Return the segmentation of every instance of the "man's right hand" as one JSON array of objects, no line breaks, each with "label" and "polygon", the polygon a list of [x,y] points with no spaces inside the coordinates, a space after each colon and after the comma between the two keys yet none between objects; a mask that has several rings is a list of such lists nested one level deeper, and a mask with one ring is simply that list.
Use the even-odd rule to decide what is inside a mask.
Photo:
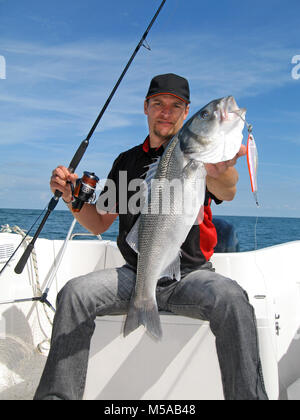
[{"label": "man's right hand", "polygon": [[71,188],[68,182],[69,181],[75,184],[76,181],[78,177],[78,175],[70,172],[66,167],[62,166],[58,166],[57,168],[53,170],[52,175],[50,181],[50,187],[53,193],[57,190],[61,191],[63,200],[68,203],[72,201],[72,195]]}]

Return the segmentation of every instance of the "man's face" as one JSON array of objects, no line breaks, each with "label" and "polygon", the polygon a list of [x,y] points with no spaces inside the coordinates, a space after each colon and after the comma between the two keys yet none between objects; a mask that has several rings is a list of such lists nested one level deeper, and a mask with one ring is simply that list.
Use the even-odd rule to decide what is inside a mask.
[{"label": "man's face", "polygon": [[159,95],[149,99],[150,100],[144,102],[144,111],[148,118],[150,139],[153,138],[159,139],[163,142],[169,141],[181,128],[189,112],[189,105],[174,96],[166,94],[167,95]]}]

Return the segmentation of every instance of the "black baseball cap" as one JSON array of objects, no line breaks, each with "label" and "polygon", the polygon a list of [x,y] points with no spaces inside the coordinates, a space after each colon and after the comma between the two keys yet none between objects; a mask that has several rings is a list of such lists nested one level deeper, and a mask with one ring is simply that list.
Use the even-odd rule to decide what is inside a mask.
[{"label": "black baseball cap", "polygon": [[146,100],[152,97],[163,94],[167,94],[175,96],[183,101],[188,104],[190,103],[190,93],[188,81],[182,77],[172,73],[165,74],[156,76],[152,79],[146,96]]}]

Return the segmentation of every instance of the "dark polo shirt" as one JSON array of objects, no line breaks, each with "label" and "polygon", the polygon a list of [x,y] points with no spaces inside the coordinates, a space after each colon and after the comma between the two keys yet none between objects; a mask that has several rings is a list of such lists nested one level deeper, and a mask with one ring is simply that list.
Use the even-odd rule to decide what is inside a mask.
[{"label": "dark polo shirt", "polygon": [[[131,266],[137,266],[137,255],[126,242],[126,237],[140,214],[132,214],[127,207],[127,203],[136,191],[128,191],[128,185],[131,180],[139,178],[144,179],[149,164],[153,163],[154,159],[162,155],[164,151],[163,147],[156,149],[149,148],[149,137],[143,143],[131,149],[120,154],[115,161],[109,174],[107,179],[113,181],[116,187],[116,202],[111,203],[109,210],[119,214],[119,234],[117,240],[118,247],[124,258]],[[181,248],[181,269],[195,269],[199,268],[207,261],[211,258],[217,243],[217,235],[215,227],[212,222],[211,201],[214,200],[217,204],[222,203],[206,189],[203,220],[198,223],[193,225],[186,239]],[[106,186],[101,194],[104,194],[107,190]],[[121,178],[120,171],[124,171]],[[118,202],[121,196],[122,203]],[[120,186],[120,179],[122,184]]]}]

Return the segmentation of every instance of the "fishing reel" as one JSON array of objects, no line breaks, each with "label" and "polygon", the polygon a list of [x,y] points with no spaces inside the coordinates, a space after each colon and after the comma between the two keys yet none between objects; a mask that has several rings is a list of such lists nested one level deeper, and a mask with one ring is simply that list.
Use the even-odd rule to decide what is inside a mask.
[{"label": "fishing reel", "polygon": [[99,178],[93,173],[85,171],[82,178],[76,180],[75,189],[71,183],[72,195],[72,212],[76,213],[80,211],[84,203],[90,203],[94,201],[96,194],[95,195],[96,186],[99,180]]}]

